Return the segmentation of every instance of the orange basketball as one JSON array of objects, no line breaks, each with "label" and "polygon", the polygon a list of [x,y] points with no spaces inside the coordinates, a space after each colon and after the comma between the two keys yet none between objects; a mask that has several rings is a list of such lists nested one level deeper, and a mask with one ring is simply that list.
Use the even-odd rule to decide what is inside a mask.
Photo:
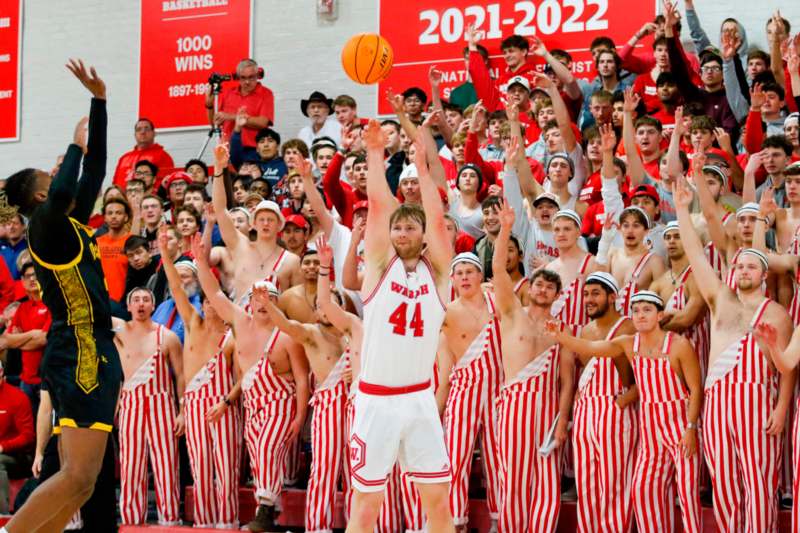
[{"label": "orange basketball", "polygon": [[379,35],[374,33],[361,33],[350,38],[342,50],[341,59],[343,68],[347,75],[354,81],[361,84],[374,84],[386,78],[390,73],[393,63],[393,51],[391,45]]}]

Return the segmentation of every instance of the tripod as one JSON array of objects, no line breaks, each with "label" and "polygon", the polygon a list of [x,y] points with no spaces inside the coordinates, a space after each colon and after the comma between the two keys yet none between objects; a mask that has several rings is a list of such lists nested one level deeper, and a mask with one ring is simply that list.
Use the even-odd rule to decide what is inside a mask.
[{"label": "tripod", "polygon": [[[216,137],[219,143],[222,139],[222,135],[221,128],[218,126],[212,125],[202,146],[196,158],[202,160],[203,155],[212,139]],[[214,114],[216,115],[218,108],[218,101],[221,90],[221,81],[210,80],[211,90],[213,97],[213,106]]]}]

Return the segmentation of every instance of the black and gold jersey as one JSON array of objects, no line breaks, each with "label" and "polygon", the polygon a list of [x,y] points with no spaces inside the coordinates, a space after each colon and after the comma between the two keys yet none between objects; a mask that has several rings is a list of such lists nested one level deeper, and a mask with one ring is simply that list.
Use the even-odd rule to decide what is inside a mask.
[{"label": "black and gold jersey", "polygon": [[41,288],[43,301],[52,314],[53,327],[64,326],[89,326],[111,329],[111,311],[106,282],[101,263],[99,249],[93,235],[94,230],[72,218],[68,218],[80,242],[79,253],[67,263],[59,264],[48,263],[37,254],[33,244],[29,247],[34,261],[37,278]]}]

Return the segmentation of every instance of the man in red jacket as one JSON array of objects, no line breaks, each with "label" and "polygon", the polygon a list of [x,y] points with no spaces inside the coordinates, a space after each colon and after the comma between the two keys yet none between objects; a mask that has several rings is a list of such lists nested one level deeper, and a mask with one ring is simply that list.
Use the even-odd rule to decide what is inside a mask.
[{"label": "man in red jacket", "polygon": [[155,126],[149,118],[140,118],[135,125],[135,139],[136,143],[133,149],[121,156],[117,164],[113,179],[114,184],[125,188],[126,182],[133,177],[134,170],[137,162],[144,160],[152,162],[160,170],[155,183],[156,188],[160,182],[160,178],[173,170],[174,163],[172,158],[161,145],[155,142]]},{"label": "man in red jacket", "polygon": [[34,424],[29,400],[23,392],[6,382],[2,363],[0,361],[0,514],[8,514],[9,506],[8,498],[9,484],[9,477],[17,478],[24,477],[26,472],[30,467],[34,441]]}]

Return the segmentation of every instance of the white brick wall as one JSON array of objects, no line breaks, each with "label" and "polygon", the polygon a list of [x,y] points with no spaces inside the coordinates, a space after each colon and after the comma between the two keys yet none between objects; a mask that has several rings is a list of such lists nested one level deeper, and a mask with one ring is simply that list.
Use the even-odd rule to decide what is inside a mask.
[{"label": "white brick wall", "polygon": [[[24,0],[21,142],[0,144],[0,176],[5,176],[27,165],[49,169],[70,140],[74,123],[89,110],[87,95],[63,66],[68,57],[81,57],[94,64],[109,86],[109,173],[113,172],[117,156],[131,148],[137,107],[139,23],[139,2],[135,0],[75,0],[67,2],[48,0]],[[365,116],[375,108],[375,90],[351,82],[341,70],[339,59],[341,45],[354,33],[377,30],[377,0],[339,0],[339,18],[334,22],[322,22],[317,19],[314,0],[254,0],[254,58],[268,70],[266,82],[276,94],[276,121],[283,138],[293,137],[306,120],[299,111],[299,100],[317,88],[332,97],[340,93],[350,94],[360,102]],[[712,40],[717,40],[720,21],[731,14],[744,23],[751,43],[766,47],[764,25],[772,10],[779,7],[796,28],[800,30],[800,4],[796,2],[755,2],[751,0],[696,0],[696,8]],[[199,132],[163,133],[157,137],[179,165],[195,155],[206,135]]]}]

